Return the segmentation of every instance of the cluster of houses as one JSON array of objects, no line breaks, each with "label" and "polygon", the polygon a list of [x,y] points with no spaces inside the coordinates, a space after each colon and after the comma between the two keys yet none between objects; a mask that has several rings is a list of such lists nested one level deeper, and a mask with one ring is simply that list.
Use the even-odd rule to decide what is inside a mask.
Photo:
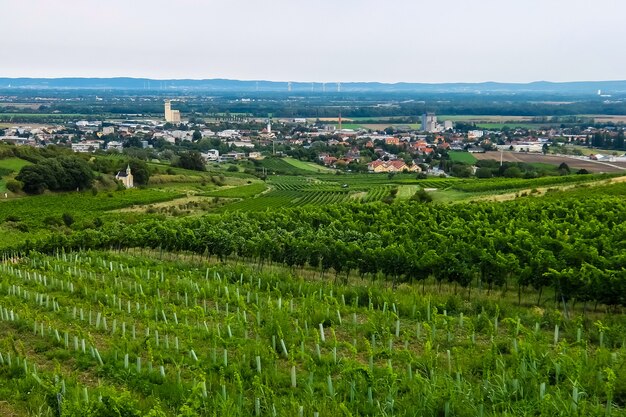
[{"label": "cluster of houses", "polygon": [[[76,152],[88,153],[103,150],[114,152],[122,152],[127,141],[134,139],[134,145],[149,149],[161,140],[172,145],[210,138],[219,141],[221,150],[231,149],[222,153],[214,148],[201,154],[207,162],[237,161],[245,158],[258,159],[269,153],[276,153],[274,147],[281,146],[293,149],[299,147],[316,150],[319,163],[330,167],[341,168],[353,163],[366,163],[369,172],[419,172],[419,165],[442,150],[463,150],[471,152],[483,152],[487,149],[522,152],[544,152],[546,145],[574,143],[584,145],[589,143],[594,134],[615,135],[615,130],[588,128],[583,130],[555,129],[536,131],[521,128],[505,131],[475,129],[463,132],[456,132],[451,125],[445,123],[444,128],[434,123],[430,132],[419,131],[408,127],[391,133],[381,131],[342,129],[333,124],[308,124],[306,119],[277,119],[278,129],[272,130],[271,123],[258,119],[263,127],[257,130],[233,128],[233,122],[221,131],[218,124],[209,129],[206,125],[173,125],[153,120],[97,121],[82,120],[68,125],[40,126],[20,126],[4,129],[0,141],[24,146],[44,146],[51,144],[67,146]],[[413,163],[407,160],[406,154],[413,156]],[[593,155],[594,159],[600,159],[603,155]],[[363,156],[367,149],[367,159]],[[399,157],[400,151],[405,156]]]}]

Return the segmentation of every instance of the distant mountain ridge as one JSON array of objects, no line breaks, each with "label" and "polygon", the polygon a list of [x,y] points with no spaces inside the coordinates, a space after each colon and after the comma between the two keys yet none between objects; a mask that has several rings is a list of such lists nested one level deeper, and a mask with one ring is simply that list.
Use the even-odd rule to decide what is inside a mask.
[{"label": "distant mountain ridge", "polygon": [[152,91],[163,90],[175,91],[176,90],[206,92],[283,92],[287,93],[324,92],[330,93],[345,92],[361,92],[446,93],[512,93],[521,92],[595,94],[599,91],[610,94],[626,92],[626,80],[606,81],[553,82],[539,81],[528,83],[506,83],[494,82],[472,83],[409,83],[405,82],[393,83],[369,82],[322,83],[318,82],[288,82],[257,80],[203,79],[175,79],[161,80],[145,78],[118,77],[113,78],[0,78],[0,89],[14,88],[27,89],[131,90],[148,90]]}]

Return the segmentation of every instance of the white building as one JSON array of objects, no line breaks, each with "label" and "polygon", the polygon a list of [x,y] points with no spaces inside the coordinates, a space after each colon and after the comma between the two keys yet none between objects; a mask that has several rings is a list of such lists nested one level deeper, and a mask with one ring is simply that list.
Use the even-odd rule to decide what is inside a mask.
[{"label": "white building", "polygon": [[16,145],[25,145],[29,143],[31,141],[27,138],[23,138],[16,136],[12,135],[9,135],[5,136],[0,136],[0,141],[13,144]]},{"label": "white building", "polygon": [[124,151],[123,150],[123,145],[121,142],[117,141],[110,141],[106,146],[106,150],[114,150],[120,152]]},{"label": "white building", "polygon": [[229,142],[230,146],[233,147],[253,148],[254,148],[255,145],[250,141],[248,140],[245,140],[241,141],[237,141]]},{"label": "white building", "polygon": [[202,153],[201,155],[205,160],[206,161],[219,161],[220,157],[219,151],[215,149],[211,149],[206,152],[207,153]]},{"label": "white building", "polygon": [[522,152],[539,153],[543,152],[543,144],[536,142],[514,142],[509,145],[497,145],[497,150],[512,150],[516,152]]},{"label": "white building", "polygon": [[231,129],[226,129],[228,130],[224,130],[217,133],[217,136],[221,138],[234,138],[239,136],[239,131]]},{"label": "white building", "polygon": [[115,132],[115,127],[113,126],[107,126],[102,128],[102,134],[105,135],[114,134]]},{"label": "white building", "polygon": [[471,130],[469,131],[468,132],[468,138],[471,139],[475,139],[480,138],[484,136],[484,131],[482,130]]},{"label": "white building", "polygon": [[81,142],[71,144],[71,147],[74,152],[85,153],[95,152],[95,151],[100,149],[104,141],[98,140],[86,140]]}]

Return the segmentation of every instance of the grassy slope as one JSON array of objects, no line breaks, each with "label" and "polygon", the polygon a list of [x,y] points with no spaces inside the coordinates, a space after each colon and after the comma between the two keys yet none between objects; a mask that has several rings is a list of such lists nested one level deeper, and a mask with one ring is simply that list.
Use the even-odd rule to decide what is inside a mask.
[{"label": "grassy slope", "polygon": [[18,172],[22,167],[33,164],[31,162],[18,158],[9,158],[5,159],[1,159],[0,162],[0,168],[10,169],[11,170],[15,172]]},{"label": "grassy slope", "polygon": [[0,159],[0,170],[7,170],[12,171],[10,174],[0,178],[0,193],[6,192],[6,184],[7,180],[14,177],[19,171],[23,167],[31,164],[30,162],[19,158],[9,158],[5,159]]},{"label": "grassy slope", "polygon": [[335,172],[334,170],[314,163],[303,161],[289,157],[285,157],[287,158],[283,158],[284,161],[292,165],[297,168],[307,171],[318,173],[330,173]]}]

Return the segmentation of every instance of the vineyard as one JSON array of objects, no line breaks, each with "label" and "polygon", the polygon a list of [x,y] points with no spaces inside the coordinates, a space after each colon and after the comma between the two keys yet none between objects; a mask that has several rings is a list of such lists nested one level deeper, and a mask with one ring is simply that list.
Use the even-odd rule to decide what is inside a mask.
[{"label": "vineyard", "polygon": [[75,192],[50,195],[43,195],[5,201],[0,201],[0,232],[5,233],[0,243],[1,247],[42,236],[58,230],[58,226],[62,224],[62,215],[68,215],[72,218],[72,222],[88,224],[97,219],[120,218],[122,214],[111,212],[114,210],[134,206],[140,206],[174,199],[181,196],[179,192],[150,189],[144,190],[134,189],[130,190],[98,193],[94,195],[90,192]]},{"label": "vineyard", "polygon": [[241,198],[246,200],[232,203],[218,209],[218,211],[261,211],[283,207],[297,207],[305,205],[322,205],[339,203],[349,201],[359,201],[363,203],[370,203],[383,200],[390,196],[393,188],[399,188],[404,192],[398,193],[398,200],[410,198],[417,188],[447,189],[461,182],[455,179],[432,179],[416,180],[414,176],[402,175],[390,179],[385,175],[370,174],[362,175],[357,175],[271,176],[267,181],[270,191],[256,196],[254,190],[261,189],[260,185],[239,187],[227,190],[211,192],[205,195],[222,197]]},{"label": "vineyard", "polygon": [[584,175],[552,176],[530,179],[520,179],[496,178],[485,180],[475,180],[458,183],[453,186],[454,189],[465,192],[495,192],[511,190],[530,189],[541,187],[588,183],[596,181],[609,179],[623,174],[586,174]]},{"label": "vineyard", "polygon": [[256,272],[245,267],[213,266],[199,260],[164,254],[170,260],[156,260],[158,254],[117,255],[105,252],[56,253],[53,257],[33,253],[27,258],[5,258],[0,266],[0,327],[5,335],[0,344],[0,398],[8,401],[15,415],[78,416],[113,410],[124,416],[190,416],[203,415],[242,416],[439,415],[443,416],[560,415],[623,415],[626,398],[624,318],[610,315],[566,320],[557,310],[517,308],[484,294],[469,303],[449,291],[432,295],[404,286],[392,290],[376,285],[345,285],[294,278],[291,274]]}]

